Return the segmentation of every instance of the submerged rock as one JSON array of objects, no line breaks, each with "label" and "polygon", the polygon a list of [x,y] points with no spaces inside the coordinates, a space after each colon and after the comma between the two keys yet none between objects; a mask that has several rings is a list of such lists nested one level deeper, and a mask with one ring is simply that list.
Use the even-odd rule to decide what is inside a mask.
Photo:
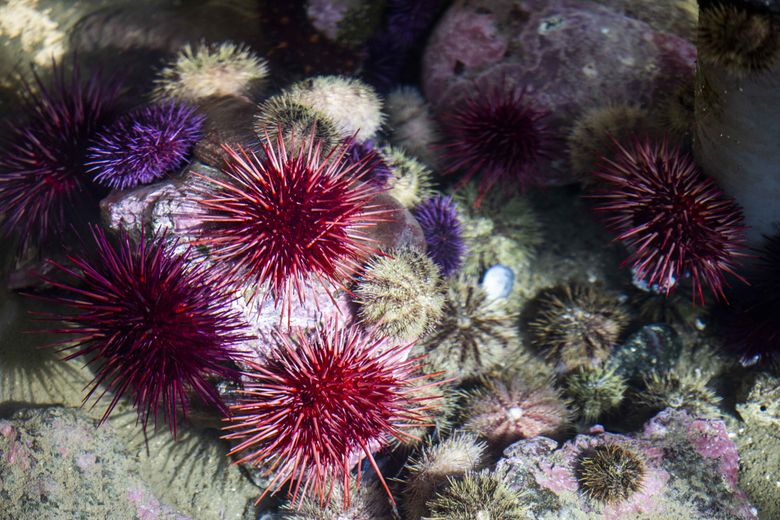
[{"label": "submerged rock", "polygon": [[96,422],[79,410],[53,407],[38,409],[21,409],[8,420],[0,420],[0,494],[2,505],[0,519],[37,520],[44,518],[97,518],[154,520],[158,519],[183,520],[191,518],[160,502],[140,476],[138,462],[127,451],[120,437],[107,425],[97,428]]},{"label": "submerged rock", "polygon": [[[484,89],[504,83],[525,88],[532,102],[551,111],[551,123],[563,138],[580,114],[606,100],[645,105],[652,105],[682,79],[692,77],[696,53],[693,44],[678,36],[655,29],[646,23],[594,2],[575,0],[459,0],[448,10],[432,34],[423,58],[423,91],[439,113],[457,107],[464,97],[474,92],[475,84]],[[563,159],[556,160],[546,182],[550,184],[568,183],[576,180]]]},{"label": "submerged rock", "polygon": [[[540,520],[570,518],[600,520],[641,519],[733,520],[758,518],[757,513],[738,486],[739,456],[723,421],[695,418],[685,412],[665,410],[649,421],[640,433],[630,436],[606,433],[599,427],[594,427],[589,435],[580,435],[560,446],[552,439],[541,437],[520,441],[507,448],[498,464],[498,470],[507,471],[507,479],[513,489],[524,490],[535,519]],[[630,474],[639,481],[627,487],[626,496],[610,495],[614,500],[600,501],[597,493],[586,489],[587,478],[582,467],[583,459],[599,446],[616,446],[639,456],[641,470]]]}]

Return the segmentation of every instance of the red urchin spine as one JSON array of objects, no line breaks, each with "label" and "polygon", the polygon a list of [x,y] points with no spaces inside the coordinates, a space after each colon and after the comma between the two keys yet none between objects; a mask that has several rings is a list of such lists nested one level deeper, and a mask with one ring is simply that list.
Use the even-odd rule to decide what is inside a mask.
[{"label": "red urchin spine", "polygon": [[97,369],[84,403],[105,386],[96,398],[96,404],[109,391],[115,393],[100,421],[105,422],[123,395],[130,395],[145,429],[151,416],[156,426],[160,410],[175,437],[177,410],[186,415],[190,390],[205,402],[227,412],[216,391],[207,381],[212,376],[236,379],[240,373],[230,364],[243,356],[236,347],[249,338],[237,313],[230,308],[233,298],[226,285],[201,265],[192,265],[190,255],[174,253],[177,243],[163,235],[154,235],[147,241],[143,233],[140,240],[134,242],[125,231],[120,234],[116,245],[96,226],[91,230],[96,247],[96,259],[69,255],[70,268],[50,260],[52,267],[73,281],[45,278],[61,294],[45,298],[63,305],[73,312],[62,314],[43,314],[43,320],[67,323],[68,327],[49,329],[50,333],[65,334],[70,337],[53,345],[68,353],[65,360],[83,357]]},{"label": "red urchin spine", "polygon": [[681,278],[689,276],[693,286],[693,300],[704,303],[704,288],[708,287],[719,299],[726,299],[723,290],[727,274],[745,282],[736,271],[738,258],[746,256],[742,211],[734,200],[724,194],[712,179],[702,173],[691,156],[670,145],[667,139],[656,143],[648,139],[634,139],[628,146],[616,142],[616,157],[604,158],[602,168],[593,174],[605,184],[593,197],[600,201],[595,210],[606,214],[605,223],[618,233],[616,239],[625,243],[632,251],[623,264],[631,264],[636,277],[668,294],[676,288]]},{"label": "red urchin spine", "polygon": [[[391,499],[390,491],[371,453],[388,444],[391,438],[411,437],[403,430],[426,425],[427,417],[423,412],[432,407],[423,403],[431,398],[411,397],[411,392],[422,388],[412,383],[435,375],[413,376],[420,368],[419,358],[403,359],[412,345],[391,346],[385,340],[373,338],[354,325],[343,328],[333,321],[309,335],[299,330],[295,336],[277,335],[277,343],[263,365],[248,361],[247,383],[240,392],[237,404],[231,406],[230,423],[224,429],[229,432],[224,438],[241,441],[231,450],[230,455],[246,452],[237,462],[267,467],[267,475],[275,474],[268,487],[258,499],[257,504],[266,496],[277,492],[288,482],[294,503],[310,491],[323,502],[330,496],[334,483],[339,482],[348,490],[352,467],[359,459],[368,458]],[[442,384],[438,380],[422,387]]]},{"label": "red urchin spine", "polygon": [[198,243],[209,247],[214,260],[223,265],[225,274],[234,279],[249,277],[259,286],[267,285],[275,299],[288,310],[294,295],[301,302],[305,301],[304,281],[311,280],[325,286],[344,287],[346,281],[360,266],[362,261],[376,251],[363,230],[383,220],[386,212],[373,204],[372,199],[383,189],[372,182],[363,182],[369,168],[366,159],[350,165],[344,158],[349,144],[343,143],[322,157],[320,141],[315,141],[316,128],[303,143],[293,142],[287,147],[281,133],[274,143],[267,135],[261,153],[223,146],[228,156],[223,172],[227,178],[220,179],[201,176],[215,188],[199,201],[203,211],[201,235]]}]

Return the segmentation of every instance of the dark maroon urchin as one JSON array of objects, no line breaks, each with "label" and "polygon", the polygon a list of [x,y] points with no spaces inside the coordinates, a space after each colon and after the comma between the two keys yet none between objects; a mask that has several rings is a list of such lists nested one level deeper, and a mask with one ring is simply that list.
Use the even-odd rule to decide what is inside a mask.
[{"label": "dark maroon urchin", "polygon": [[29,244],[36,244],[59,235],[72,223],[76,215],[84,212],[84,207],[91,199],[84,164],[84,156],[88,141],[100,126],[110,122],[115,114],[120,85],[117,80],[106,80],[96,73],[83,80],[76,63],[71,72],[66,72],[64,64],[53,66],[51,83],[47,84],[36,74],[33,82],[24,84],[21,106],[28,119],[12,123],[0,154],[0,204],[5,216],[0,226],[0,235],[20,237],[22,249]]},{"label": "dark maroon urchin", "polygon": [[101,420],[106,420],[122,396],[129,394],[145,428],[151,416],[156,424],[160,410],[175,436],[177,411],[187,414],[190,391],[206,402],[225,411],[216,391],[207,381],[210,376],[235,378],[239,372],[229,367],[231,360],[241,357],[235,347],[249,337],[243,333],[243,324],[230,305],[233,298],[226,285],[201,265],[190,263],[190,255],[174,253],[177,243],[164,235],[155,235],[134,241],[124,232],[120,233],[115,246],[99,227],[92,230],[97,254],[95,260],[82,256],[69,256],[73,268],[51,262],[56,271],[65,275],[73,281],[45,280],[62,293],[51,298],[74,312],[46,316],[47,320],[61,321],[68,325],[50,332],[68,335],[68,339],[58,343],[67,354],[66,360],[82,357],[95,366],[96,374],[84,401],[96,394],[98,402],[108,390],[114,395]]},{"label": "dark maroon urchin", "polygon": [[455,273],[461,268],[466,248],[462,235],[462,226],[458,216],[456,206],[451,197],[439,195],[431,198],[416,207],[414,214],[423,231],[427,246],[427,253],[439,267],[443,276],[447,277]]},{"label": "dark maroon urchin", "polygon": [[542,172],[539,167],[541,162],[551,157],[558,140],[550,126],[546,123],[547,111],[535,105],[526,95],[524,89],[514,88],[501,84],[484,91],[478,88],[450,113],[443,118],[443,129],[446,139],[441,148],[448,163],[448,172],[464,171],[463,184],[477,175],[481,176],[477,205],[488,191],[496,185],[524,190],[539,183]]},{"label": "dark maroon urchin", "polygon": [[693,287],[693,300],[704,301],[703,289],[707,287],[719,298],[724,298],[723,288],[727,283],[727,274],[743,280],[735,271],[738,259],[745,256],[743,219],[740,207],[723,193],[713,180],[702,173],[691,156],[666,140],[658,141],[635,139],[626,146],[617,143],[615,157],[604,158],[601,168],[593,174],[602,182],[593,198],[599,201],[596,211],[605,215],[605,223],[617,233],[617,238],[632,251],[624,263],[631,264],[636,278],[668,295],[683,277],[689,277]]},{"label": "dark maroon urchin", "polygon": [[758,363],[769,364],[780,362],[780,234],[767,239],[754,273],[748,277],[751,286],[742,288],[729,294],[732,305],[722,307],[717,311],[718,321],[722,326],[729,347],[740,356],[741,363],[747,366]]},{"label": "dark maroon urchin", "polygon": [[139,184],[148,184],[181,167],[185,162],[192,147],[200,138],[205,116],[196,112],[196,107],[176,101],[167,101],[140,109],[123,117],[100,134],[92,143],[89,149],[87,166],[95,181],[114,189],[131,188]]}]

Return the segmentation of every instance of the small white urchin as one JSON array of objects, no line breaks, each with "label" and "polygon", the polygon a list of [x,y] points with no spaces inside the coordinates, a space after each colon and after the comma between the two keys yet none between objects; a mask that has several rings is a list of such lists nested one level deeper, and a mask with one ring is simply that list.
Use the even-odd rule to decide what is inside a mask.
[{"label": "small white urchin", "polygon": [[384,115],[382,111],[382,101],[373,88],[361,81],[356,79],[337,76],[318,76],[295,83],[288,92],[292,100],[307,106],[318,112],[334,123],[344,138],[353,136],[360,141],[373,138],[384,122]]},{"label": "small white urchin", "polygon": [[186,101],[196,101],[213,96],[223,96],[252,97],[252,93],[261,87],[268,75],[267,61],[259,57],[246,46],[229,42],[208,45],[203,42],[194,48],[188,44],[181,48],[175,59],[159,73],[152,96],[158,100],[174,98]]}]

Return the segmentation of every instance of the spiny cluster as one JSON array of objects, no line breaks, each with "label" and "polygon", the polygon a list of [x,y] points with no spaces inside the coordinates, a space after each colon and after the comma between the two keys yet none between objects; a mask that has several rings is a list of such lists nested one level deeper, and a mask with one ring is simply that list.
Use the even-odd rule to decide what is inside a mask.
[{"label": "spiny cluster", "polygon": [[568,376],[566,382],[566,393],[577,406],[583,418],[587,422],[597,419],[605,413],[615,409],[620,405],[627,389],[626,381],[616,373],[615,367],[582,367]]},{"label": "spiny cluster", "polygon": [[69,326],[50,331],[69,336],[62,344],[62,350],[69,353],[66,359],[83,357],[97,369],[85,401],[96,395],[99,401],[105,396],[105,391],[99,392],[101,385],[115,393],[101,420],[106,420],[123,395],[130,395],[144,427],[152,418],[156,425],[159,411],[175,435],[177,412],[187,413],[190,391],[209,404],[223,408],[217,392],[207,381],[212,376],[235,378],[239,373],[230,367],[230,362],[240,357],[236,347],[249,338],[242,330],[244,325],[230,307],[233,297],[226,284],[200,265],[192,263],[188,254],[175,254],[176,242],[168,242],[165,236],[156,235],[135,241],[122,231],[115,246],[98,227],[93,232],[98,257],[93,260],[83,256],[69,256],[70,267],[51,262],[58,272],[72,278],[71,283],[52,278],[45,280],[66,294],[52,298],[70,309],[73,313],[50,316],[52,320],[63,321]]},{"label": "spiny cluster", "polygon": [[382,213],[370,202],[379,189],[374,183],[362,182],[364,164],[347,166],[342,159],[347,147],[343,145],[322,158],[319,144],[311,133],[298,151],[291,151],[279,136],[274,144],[262,144],[262,155],[255,152],[225,147],[228,157],[224,171],[225,178],[203,178],[214,187],[199,202],[203,210],[200,244],[208,246],[213,258],[231,278],[247,278],[259,287],[267,287],[274,298],[288,309],[294,297],[303,302],[305,298],[304,282],[308,280],[328,286],[341,286],[374,249],[361,230],[382,219]]},{"label": "spiny cluster", "polygon": [[603,166],[595,175],[605,184],[594,196],[598,203],[596,210],[603,215],[607,225],[618,233],[617,238],[632,251],[625,262],[631,264],[636,278],[666,294],[670,293],[684,277],[691,279],[694,299],[703,302],[705,287],[722,298],[728,275],[738,276],[735,272],[738,259],[744,255],[743,219],[741,210],[733,200],[725,196],[712,180],[704,175],[695,164],[692,157],[666,141],[634,140],[630,145],[617,145],[616,155],[604,161]]},{"label": "spiny cluster", "polygon": [[549,357],[559,360],[564,370],[570,370],[579,366],[597,365],[605,360],[616,343],[628,321],[626,312],[615,296],[604,292],[592,286],[576,285],[567,285],[541,294],[540,309],[537,319],[529,323],[529,331],[536,346],[547,352]]},{"label": "spiny cluster", "polygon": [[131,188],[139,184],[148,184],[162,177],[167,173],[181,167],[184,163],[191,148],[200,138],[205,117],[195,111],[194,107],[181,103],[169,101],[140,109],[123,117],[100,134],[93,142],[89,149],[87,166],[95,181],[115,189]]},{"label": "spiny cluster", "polygon": [[401,249],[372,257],[365,267],[353,290],[354,300],[358,306],[357,313],[361,323],[368,328],[376,329],[380,335],[406,340],[415,340],[434,327],[442,316],[442,309],[445,298],[440,273],[434,262],[422,252],[412,249]]},{"label": "spiny cluster", "polygon": [[463,280],[451,281],[441,318],[434,332],[421,343],[427,354],[427,361],[437,370],[443,370],[452,376],[463,377],[482,373],[496,365],[507,354],[520,346],[515,324],[516,316],[508,311],[501,303],[489,301],[484,291],[474,281]]},{"label": "spiny cluster", "polygon": [[[424,377],[411,377],[420,367],[417,359],[403,360],[410,345],[397,346],[382,339],[373,339],[354,326],[344,328],[330,322],[310,333],[298,331],[292,336],[278,334],[276,344],[263,363],[248,362],[247,380],[231,410],[231,417],[225,438],[238,441],[230,454],[242,454],[238,461],[265,468],[272,480],[258,502],[269,493],[276,493],[285,483],[291,482],[292,504],[310,493],[324,504],[338,482],[347,491],[352,480],[351,467],[363,458],[367,458],[387,490],[372,453],[391,439],[407,435],[404,430],[426,423],[426,401],[409,396],[414,389],[410,381],[423,382]],[[345,507],[348,503],[348,491],[345,496]]]},{"label": "spiny cluster", "polygon": [[267,62],[256,55],[247,47],[228,42],[210,45],[200,44],[194,48],[188,44],[179,51],[174,61],[161,70],[157,79],[153,97],[158,100],[175,99],[195,102],[211,96],[250,96],[265,80],[268,74]]},{"label": "spiny cluster", "polygon": [[487,471],[482,471],[477,473],[469,473],[465,477],[456,479],[450,478],[444,489],[438,493],[428,504],[431,514],[425,520],[470,520],[479,519],[502,520],[520,520],[526,518],[527,508],[523,503],[521,494],[508,487],[501,476]]},{"label": "spiny cluster", "polygon": [[646,465],[642,457],[629,447],[619,444],[612,443],[599,445],[583,453],[577,462],[576,473],[582,491],[592,500],[608,504],[624,501],[642,488],[646,472]]},{"label": "spiny cluster", "polygon": [[432,197],[416,207],[414,211],[414,215],[421,227],[426,241],[428,254],[440,269],[443,277],[449,277],[460,269],[466,250],[462,235],[462,228],[455,205],[451,197],[439,196]]},{"label": "spiny cluster", "polygon": [[46,84],[36,75],[32,84],[24,84],[22,107],[29,119],[13,124],[0,152],[0,203],[4,216],[0,226],[3,236],[20,236],[22,247],[59,237],[91,201],[88,178],[85,174],[84,156],[88,143],[98,129],[112,120],[115,115],[120,87],[118,82],[93,75],[84,80],[75,63],[71,72],[67,72],[63,64],[53,67],[51,84]]},{"label": "spiny cluster", "polygon": [[780,24],[772,14],[724,3],[702,9],[700,13],[699,28],[696,41],[700,60],[722,66],[730,72],[738,76],[752,73],[768,71],[780,61]]},{"label": "spiny cluster", "polygon": [[565,402],[558,391],[548,384],[542,383],[528,384],[517,376],[506,380],[492,379],[486,380],[482,387],[466,393],[466,401],[463,407],[464,413],[464,428],[479,435],[496,448],[502,448],[519,439],[554,433],[560,430],[568,421],[570,415]]},{"label": "spiny cluster", "polygon": [[442,122],[446,139],[442,148],[444,156],[449,162],[449,171],[464,171],[463,183],[480,174],[481,180],[476,205],[495,186],[516,186],[523,190],[541,183],[541,163],[551,157],[557,141],[552,129],[546,123],[547,111],[534,106],[522,89],[498,85],[486,90],[477,87],[473,94],[465,98]]}]

